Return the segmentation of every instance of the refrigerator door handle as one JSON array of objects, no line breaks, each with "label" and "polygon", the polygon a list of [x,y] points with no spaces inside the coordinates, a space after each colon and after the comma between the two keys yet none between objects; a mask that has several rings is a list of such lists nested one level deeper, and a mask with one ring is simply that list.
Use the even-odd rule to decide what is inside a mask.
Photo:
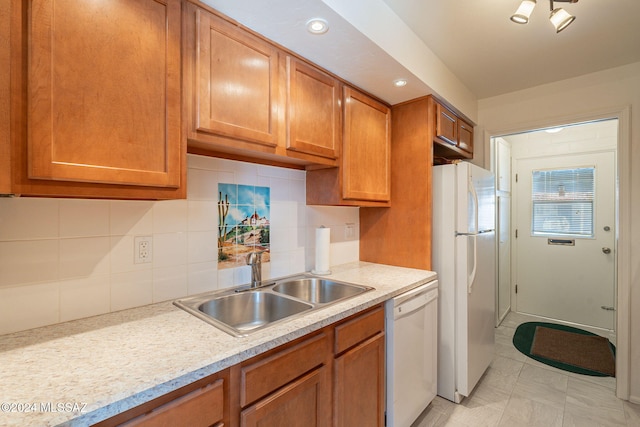
[{"label": "refrigerator door handle", "polygon": [[468,179],[468,185],[469,191],[472,196],[473,200],[473,207],[474,217],[473,222],[475,227],[473,231],[477,233],[479,228],[479,217],[478,219],[479,214],[478,209],[479,211],[479,204],[478,197],[472,178],[471,174],[469,174]]},{"label": "refrigerator door handle", "polygon": [[468,237],[471,237],[473,240],[473,267],[471,273],[468,277],[468,285],[467,283],[468,290],[468,294],[472,294],[472,289],[474,284],[477,271],[477,235],[472,235]]}]

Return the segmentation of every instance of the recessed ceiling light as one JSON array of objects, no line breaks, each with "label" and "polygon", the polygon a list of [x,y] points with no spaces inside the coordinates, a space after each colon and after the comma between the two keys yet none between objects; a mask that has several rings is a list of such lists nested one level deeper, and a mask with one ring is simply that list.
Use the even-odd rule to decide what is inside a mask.
[{"label": "recessed ceiling light", "polygon": [[555,127],[557,128],[553,128],[545,129],[545,132],[553,134],[553,133],[557,133],[563,130],[565,128],[561,127]]},{"label": "recessed ceiling light", "polygon": [[393,82],[393,84],[397,87],[402,87],[407,85],[407,80],[403,79],[398,79]]},{"label": "recessed ceiling light", "polygon": [[313,18],[306,22],[307,29],[310,33],[315,34],[323,34],[327,32],[329,28],[328,23],[325,19],[319,18]]}]

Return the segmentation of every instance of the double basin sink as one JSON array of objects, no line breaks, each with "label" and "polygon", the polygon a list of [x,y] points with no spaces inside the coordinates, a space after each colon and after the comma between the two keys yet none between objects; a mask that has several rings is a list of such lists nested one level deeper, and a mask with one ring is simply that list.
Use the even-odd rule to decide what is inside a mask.
[{"label": "double basin sink", "polygon": [[228,333],[237,337],[243,337],[279,322],[296,317],[374,289],[370,287],[337,281],[309,275],[299,275],[268,282],[260,287],[252,288],[243,287],[212,292],[174,301],[175,305]]}]

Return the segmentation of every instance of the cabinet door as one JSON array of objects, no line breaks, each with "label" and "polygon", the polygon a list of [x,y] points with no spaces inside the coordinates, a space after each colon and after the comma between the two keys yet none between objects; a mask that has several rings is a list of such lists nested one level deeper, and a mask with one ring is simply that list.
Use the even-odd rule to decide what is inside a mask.
[{"label": "cabinet door", "polygon": [[182,425],[192,427],[205,427],[221,425],[224,415],[224,397],[223,380],[221,379],[216,382],[204,388],[192,392],[155,409],[149,413],[122,424],[123,427],[149,427],[172,426]]},{"label": "cabinet door", "polygon": [[[265,427],[313,427],[330,426],[331,422],[330,385],[330,379],[327,366],[322,366],[293,382],[242,411],[240,423],[241,427],[252,427],[256,426]],[[357,423],[351,425],[369,425],[365,423]]]},{"label": "cabinet door", "polygon": [[202,9],[196,9],[195,83],[195,130],[274,147],[278,142],[279,92],[279,52],[273,45]]},{"label": "cabinet door", "polygon": [[438,103],[436,103],[436,137],[441,139],[451,144],[455,145],[457,144],[458,136],[457,117],[447,109]]},{"label": "cabinet door", "polygon": [[289,56],[287,62],[288,79],[287,96],[287,118],[288,134],[287,149],[333,159],[337,158],[342,137],[341,126],[340,91],[340,84],[338,80]]},{"label": "cabinet door", "polygon": [[334,389],[334,424],[339,427],[362,426],[384,426],[384,397],[385,393],[384,370],[384,334],[380,333],[339,357],[335,360]]},{"label": "cabinet door", "polygon": [[458,147],[463,150],[469,153],[473,154],[473,126],[458,118]]},{"label": "cabinet door", "polygon": [[180,56],[181,6],[179,0],[117,0],[102,2],[80,2],[69,0],[34,0],[29,4],[28,23],[28,89],[27,94],[28,116],[28,177],[37,179],[137,185],[163,187],[179,187],[181,172],[180,91]]},{"label": "cabinet door", "polygon": [[10,35],[10,30],[11,2],[5,0],[0,2],[0,194],[4,194],[11,193],[10,142],[11,116],[10,112],[11,88]]},{"label": "cabinet door", "polygon": [[342,172],[343,176],[343,199],[349,199],[379,201],[390,201],[390,108],[351,88],[345,87],[344,93],[345,111],[345,117]]}]

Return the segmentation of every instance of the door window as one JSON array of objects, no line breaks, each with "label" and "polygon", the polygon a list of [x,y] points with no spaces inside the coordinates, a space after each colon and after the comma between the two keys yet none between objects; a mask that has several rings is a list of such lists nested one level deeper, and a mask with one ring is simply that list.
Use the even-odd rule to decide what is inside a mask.
[{"label": "door window", "polygon": [[581,167],[583,168],[543,170],[532,170],[532,236],[558,235],[580,237],[594,237],[594,207],[595,167]]}]

